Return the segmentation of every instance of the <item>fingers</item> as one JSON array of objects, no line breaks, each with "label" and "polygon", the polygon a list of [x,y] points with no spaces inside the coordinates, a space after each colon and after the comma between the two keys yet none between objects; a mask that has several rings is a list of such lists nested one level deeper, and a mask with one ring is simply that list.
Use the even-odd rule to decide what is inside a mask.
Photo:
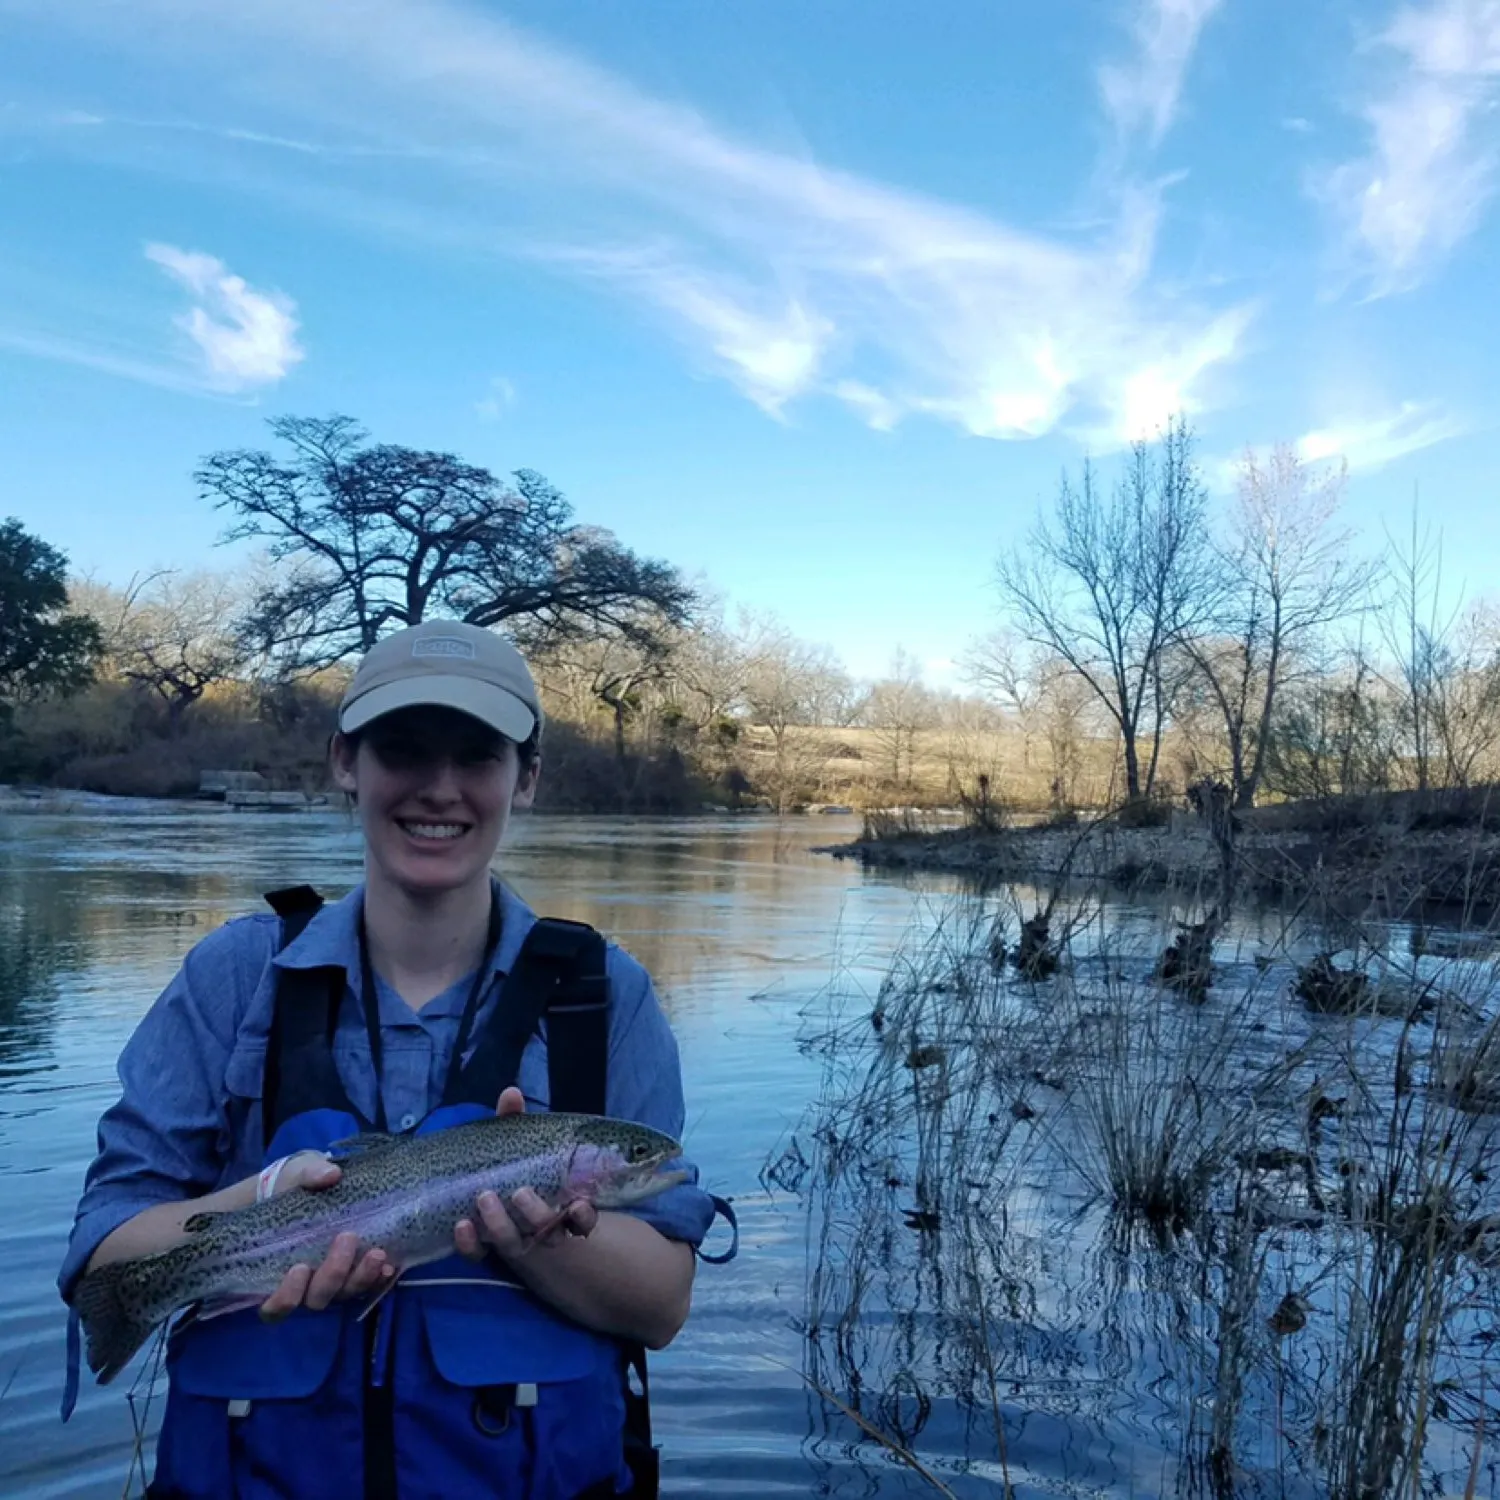
[{"label": "fingers", "polygon": [[275,1190],[276,1195],[295,1187],[300,1187],[315,1191],[329,1188],[339,1181],[342,1174],[339,1166],[323,1157],[321,1153],[310,1151],[296,1154],[286,1162],[276,1179]]},{"label": "fingers", "polygon": [[455,1227],[455,1244],[458,1251],[464,1258],[476,1262],[482,1261],[486,1254],[486,1246],[472,1220],[466,1218],[459,1221]]},{"label": "fingers", "polygon": [[260,1316],[265,1322],[274,1323],[282,1320],[303,1303],[313,1272],[310,1266],[298,1263],[287,1271],[276,1291],[261,1305]]},{"label": "fingers", "polygon": [[477,1227],[468,1219],[455,1229],[455,1239],[460,1252],[475,1260],[483,1250],[474,1248],[482,1242],[504,1257],[519,1255],[538,1240],[547,1240],[559,1227],[571,1236],[587,1236],[598,1223],[598,1212],[591,1203],[579,1200],[560,1210],[553,1209],[531,1188],[521,1188],[504,1204],[494,1192],[483,1192],[475,1202],[480,1222]]},{"label": "fingers", "polygon": [[480,1237],[503,1256],[518,1254],[523,1247],[521,1232],[497,1194],[487,1190],[479,1195],[476,1205],[481,1221]]},{"label": "fingers", "polygon": [[290,1268],[275,1292],[261,1304],[260,1315],[267,1322],[279,1322],[300,1305],[319,1312],[336,1300],[364,1294],[390,1281],[396,1273],[383,1250],[371,1249],[360,1257],[358,1237],[350,1232],[338,1236],[321,1264],[316,1269],[301,1263]]},{"label": "fingers", "polygon": [[497,1115],[503,1116],[525,1112],[525,1101],[523,1093],[518,1087],[510,1086],[503,1090],[498,1101],[496,1111]]},{"label": "fingers", "polygon": [[341,1298],[360,1296],[392,1280],[396,1273],[396,1269],[387,1258],[385,1252],[377,1248],[367,1251],[357,1264],[337,1296]]},{"label": "fingers", "polygon": [[563,1227],[569,1234],[585,1237],[592,1232],[598,1221],[598,1212],[592,1203],[580,1200],[571,1205],[566,1212],[566,1216]]}]

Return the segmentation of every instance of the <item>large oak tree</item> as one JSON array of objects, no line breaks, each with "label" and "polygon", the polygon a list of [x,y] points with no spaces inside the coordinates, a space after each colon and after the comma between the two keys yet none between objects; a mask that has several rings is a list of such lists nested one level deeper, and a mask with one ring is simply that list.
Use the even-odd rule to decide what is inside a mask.
[{"label": "large oak tree", "polygon": [[507,481],[450,454],[372,442],[353,418],[282,417],[269,423],[288,455],[244,449],[212,454],[196,470],[201,494],[234,517],[226,539],[265,541],[281,575],[261,590],[246,617],[245,632],[256,650],[278,657],[290,671],[315,669],[368,649],[382,634],[433,617],[458,618],[483,627],[503,625],[518,638],[535,641],[600,630],[635,635],[688,618],[693,593],[671,565],[640,557],[603,530],[580,526],[563,494],[532,470],[519,470]]}]

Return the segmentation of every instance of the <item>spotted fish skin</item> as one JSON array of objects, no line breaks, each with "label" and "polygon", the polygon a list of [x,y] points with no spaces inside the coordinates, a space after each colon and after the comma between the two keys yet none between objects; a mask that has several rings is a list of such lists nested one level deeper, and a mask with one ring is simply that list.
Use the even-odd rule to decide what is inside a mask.
[{"label": "spotted fish skin", "polygon": [[190,1217],[186,1242],[158,1254],[103,1265],[82,1278],[75,1299],[86,1339],[89,1367],[103,1385],[113,1379],[155,1329],[175,1312],[194,1303],[269,1296],[293,1264],[319,1264],[340,1233],[357,1234],[361,1250],[378,1247],[402,1271],[452,1254],[457,1221],[477,1216],[476,1199],[487,1190],[506,1198],[527,1186],[555,1210],[582,1199],[602,1209],[629,1207],[683,1181],[687,1173],[662,1167],[682,1154],[677,1141],[644,1125],[594,1116],[538,1112],[498,1116],[417,1136],[363,1136],[343,1145],[349,1154],[337,1157],[343,1175],[331,1188],[314,1191],[297,1188],[245,1208]]}]

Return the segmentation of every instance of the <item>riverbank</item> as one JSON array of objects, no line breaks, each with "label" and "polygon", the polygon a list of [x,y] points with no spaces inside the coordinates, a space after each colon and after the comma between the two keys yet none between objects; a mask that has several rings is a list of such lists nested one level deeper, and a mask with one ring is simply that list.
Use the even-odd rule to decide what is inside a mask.
[{"label": "riverbank", "polygon": [[[1370,806],[1345,804],[1334,817],[1325,803],[1299,816],[1288,808],[1271,808],[1240,815],[1234,841],[1237,890],[1265,899],[1296,902],[1314,899],[1337,911],[1407,912],[1418,908],[1463,913],[1485,920],[1500,912],[1500,831],[1486,815],[1450,819],[1432,813],[1429,806],[1393,794]],[[996,831],[969,827],[936,831],[895,831],[823,850],[872,868],[957,874],[980,886],[1020,881],[1103,885],[1115,889],[1174,889],[1190,897],[1215,898],[1221,879],[1221,854],[1204,823],[1184,811],[1174,811],[1162,827],[1126,827],[1110,816],[1078,824],[1017,826]]]}]

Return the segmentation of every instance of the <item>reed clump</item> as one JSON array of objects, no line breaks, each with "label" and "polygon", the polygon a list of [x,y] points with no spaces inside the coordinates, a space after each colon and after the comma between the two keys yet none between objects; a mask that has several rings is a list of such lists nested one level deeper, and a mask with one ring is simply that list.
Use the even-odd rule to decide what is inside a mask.
[{"label": "reed clump", "polygon": [[[804,1043],[823,1060],[823,1091],[798,1136],[812,1143],[799,1184],[811,1215],[805,1374],[937,1472],[1053,1478],[1034,1442],[1018,1460],[1017,1437],[1042,1423],[1064,1456],[1127,1443],[1134,1494],[1230,1496],[1281,1493],[1347,1500],[1462,1492],[1496,1421],[1487,1351],[1500,1333],[1496,1272],[1500,1265],[1500,1019],[1483,941],[1405,943],[1396,929],[1364,932],[1355,950],[1381,961],[1336,971],[1338,984],[1361,989],[1359,1004],[1308,1005],[1305,989],[1330,936],[1310,921],[1196,913],[1164,899],[1154,916],[1058,890],[964,899],[928,912],[871,1002],[842,995]],[[1209,928],[1209,985],[1190,995],[1162,973],[1163,935]],[[1046,913],[1050,970],[1028,975],[1002,936]]]}]

